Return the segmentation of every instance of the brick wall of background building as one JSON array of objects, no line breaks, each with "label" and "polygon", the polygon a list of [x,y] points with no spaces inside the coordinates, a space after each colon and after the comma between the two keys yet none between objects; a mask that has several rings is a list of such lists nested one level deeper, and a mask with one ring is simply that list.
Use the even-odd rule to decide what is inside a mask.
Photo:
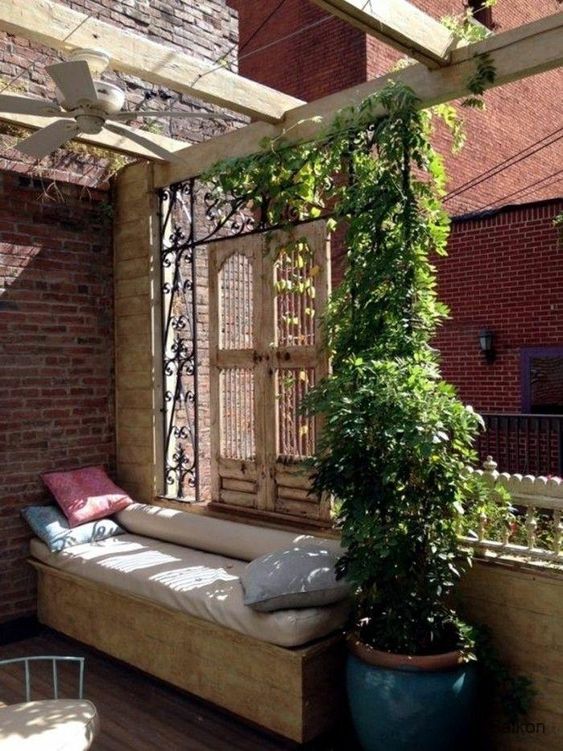
[{"label": "brick wall of background building", "polygon": [[[562,194],[563,175],[557,173],[561,157],[563,140],[550,142],[544,147],[540,140],[559,130],[559,135],[563,136],[562,108],[554,104],[553,91],[563,91],[563,72],[559,69],[496,88],[485,94],[486,111],[458,109],[464,120],[467,139],[463,150],[458,154],[451,154],[451,138],[442,126],[437,127],[434,145],[445,157],[449,177],[448,190],[452,192],[496,165],[514,156],[524,156],[521,152],[529,147],[543,146],[537,151],[467,190],[446,200],[447,210],[454,215],[510,203],[531,202]],[[494,32],[502,32],[560,11],[561,7],[558,0],[499,0],[492,10]],[[367,36],[367,79],[386,73],[400,55]],[[414,4],[436,18],[459,13],[463,8],[464,0],[414,0]]]},{"label": "brick wall of background building", "polygon": [[240,28],[239,37],[239,72],[246,77],[256,80],[304,100],[309,101],[353,85],[365,79],[366,61],[365,35],[342,20],[329,16],[317,6],[307,0],[265,0],[261,2],[251,2],[247,0],[228,0],[229,5],[238,11]]},{"label": "brick wall of background building", "polygon": [[[563,346],[563,243],[560,229],[553,224],[554,217],[563,210],[563,201],[553,201],[523,207],[507,208],[487,218],[454,221],[448,257],[436,259],[439,284],[439,297],[450,307],[451,317],[443,325],[436,342],[441,353],[444,376],[456,386],[462,399],[480,411],[519,412],[521,407],[520,353],[523,347]],[[478,335],[481,329],[490,329],[495,335],[496,360],[488,365],[479,349]]]},{"label": "brick wall of background building", "polygon": [[[14,138],[0,126],[0,540],[0,623],[32,614],[35,609],[34,579],[26,561],[29,533],[19,516],[20,507],[48,500],[38,476],[46,470],[96,463],[105,464],[111,472],[115,462],[113,364],[113,268],[108,186],[103,184],[108,171],[103,161],[61,150],[38,166],[12,149]],[[203,3],[174,0],[126,0],[108,3],[104,0],[78,0],[67,5],[213,61],[224,54],[231,60],[236,56],[237,22],[236,13],[222,0],[207,0]],[[59,59],[53,51],[0,32],[0,89],[18,73],[17,89],[48,98],[55,93],[44,73],[42,67]],[[196,142],[227,127],[220,121],[174,121],[162,132]],[[142,104],[145,91],[158,93],[158,89],[130,76],[108,74],[107,78],[126,85],[130,103]],[[151,107],[169,107],[169,102],[156,96],[150,103]],[[182,95],[174,106],[193,107],[193,101]]]},{"label": "brick wall of background building", "polygon": [[[238,67],[242,74],[307,100],[315,99],[388,72],[402,55],[386,45],[322,11],[308,0],[264,0],[260,4],[244,0],[228,0],[240,13],[241,56]],[[448,190],[453,191],[497,164],[521,152],[557,130],[563,135],[560,106],[554,93],[563,90],[563,71],[557,70],[523,80],[486,93],[487,112],[459,109],[466,122],[467,140],[465,148],[458,156],[450,153],[451,139],[443,127],[436,128],[435,145],[445,156],[449,175]],[[558,172],[563,140],[558,140],[447,201],[448,210],[455,215],[491,206],[539,200],[561,194],[563,178]],[[494,28],[500,32],[560,11],[559,0],[499,0],[493,11]],[[436,18],[462,13],[464,0],[413,0],[414,4]],[[276,8],[278,9],[255,36],[252,35]],[[265,46],[287,35],[291,35],[289,39],[273,46]],[[308,24],[317,24],[312,28],[302,31]]]}]

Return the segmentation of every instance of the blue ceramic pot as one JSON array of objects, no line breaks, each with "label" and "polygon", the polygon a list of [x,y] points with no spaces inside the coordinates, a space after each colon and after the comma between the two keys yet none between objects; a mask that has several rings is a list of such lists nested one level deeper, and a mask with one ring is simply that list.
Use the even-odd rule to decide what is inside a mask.
[{"label": "blue ceramic pot", "polygon": [[405,666],[398,668],[383,667],[370,664],[354,654],[349,654],[347,668],[347,691],[352,718],[360,743],[365,751],[461,751],[471,746],[477,721],[475,715],[475,705],[477,690],[477,675],[475,666],[465,664],[443,669],[426,670]]}]

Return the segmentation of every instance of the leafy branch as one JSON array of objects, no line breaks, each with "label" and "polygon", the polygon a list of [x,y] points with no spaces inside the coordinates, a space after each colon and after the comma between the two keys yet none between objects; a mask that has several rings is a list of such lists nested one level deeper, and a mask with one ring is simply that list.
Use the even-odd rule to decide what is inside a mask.
[{"label": "leafy branch", "polygon": [[[482,420],[457,398],[454,388],[441,379],[438,356],[431,343],[448,310],[437,300],[435,271],[430,260],[432,253],[445,254],[450,222],[442,206],[446,178],[443,161],[431,146],[432,114],[440,114],[456,127],[454,110],[425,111],[411,88],[393,82],[359,106],[343,109],[318,140],[290,147],[281,139],[267,143],[260,154],[219,163],[205,176],[217,196],[238,196],[268,223],[292,229],[294,241],[299,241],[298,222],[329,215],[334,225],[346,226],[346,263],[343,281],[333,292],[324,320],[327,345],[332,356],[333,372],[307,394],[305,414],[324,416],[324,429],[312,463],[315,491],[337,498],[339,525],[346,553],[339,563],[339,574],[351,580],[357,594],[354,624],[364,642],[391,652],[425,654],[459,649],[467,658],[475,656],[476,642],[472,631],[451,606],[450,595],[471,560],[471,551],[460,547],[459,530],[472,511],[487,512],[487,504],[497,503],[467,466],[476,461],[473,443]],[[486,58],[478,61],[479,77],[470,90],[477,97],[493,74]]]},{"label": "leafy branch", "polygon": [[472,107],[483,110],[485,106],[483,98],[484,91],[493,84],[496,78],[496,70],[494,62],[489,54],[485,53],[475,57],[476,68],[471,78],[467,81],[466,85],[471,94],[461,102],[461,106],[466,107]]}]

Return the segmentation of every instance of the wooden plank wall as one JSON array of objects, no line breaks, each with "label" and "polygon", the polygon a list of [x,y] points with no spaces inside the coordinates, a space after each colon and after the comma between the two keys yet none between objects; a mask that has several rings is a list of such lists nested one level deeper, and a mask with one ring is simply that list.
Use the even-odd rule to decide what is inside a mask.
[{"label": "wooden plank wall", "polygon": [[139,163],[129,167],[120,174],[116,184],[114,207],[115,311],[117,480],[137,501],[151,502],[160,486],[160,463],[155,458],[160,456],[161,432],[158,425],[161,388],[159,369],[155,365],[154,351],[159,351],[158,337],[160,330],[160,292],[158,263],[153,263],[154,249],[158,247],[158,202],[153,186],[153,169],[149,163]]},{"label": "wooden plank wall", "polygon": [[477,561],[463,579],[458,593],[463,613],[472,623],[488,625],[492,629],[497,646],[502,656],[517,672],[531,678],[537,692],[527,723],[511,726],[499,715],[491,721],[496,730],[494,751],[561,751],[563,747],[563,572],[536,567],[489,561]]}]

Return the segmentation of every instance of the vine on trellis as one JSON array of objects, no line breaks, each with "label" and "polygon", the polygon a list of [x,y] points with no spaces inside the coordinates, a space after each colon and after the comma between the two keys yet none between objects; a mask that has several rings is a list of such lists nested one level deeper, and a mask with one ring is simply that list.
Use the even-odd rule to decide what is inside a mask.
[{"label": "vine on trellis", "polygon": [[[290,147],[281,140],[265,142],[259,155],[219,163],[205,177],[219,194],[242,195],[257,212],[265,212],[269,224],[291,229],[296,245],[302,242],[294,222],[330,215],[328,226],[346,225],[346,265],[343,281],[332,295],[325,317],[326,336],[333,364],[332,374],[314,387],[305,400],[306,413],[324,415],[324,429],[312,465],[315,491],[338,498],[337,518],[346,550],[338,569],[357,588],[355,626],[364,641],[380,649],[411,654],[425,654],[459,648],[468,660],[481,652],[483,666],[493,672],[498,664],[479,649],[477,633],[460,619],[447,597],[472,556],[459,545],[460,529],[470,527],[476,515],[466,512],[496,503],[466,466],[476,460],[473,443],[481,418],[457,399],[454,389],[440,379],[438,358],[431,341],[447,310],[436,298],[434,270],[429,260],[430,253],[445,254],[450,222],[441,205],[446,177],[442,158],[431,148],[432,112],[422,110],[414,91],[395,82],[355,107],[343,109],[318,140]],[[506,705],[525,713],[531,697],[529,681],[520,677],[510,684]],[[475,76],[483,79],[483,91],[492,76],[490,67],[478,64]],[[475,83],[475,95],[480,95],[481,84]]]}]

